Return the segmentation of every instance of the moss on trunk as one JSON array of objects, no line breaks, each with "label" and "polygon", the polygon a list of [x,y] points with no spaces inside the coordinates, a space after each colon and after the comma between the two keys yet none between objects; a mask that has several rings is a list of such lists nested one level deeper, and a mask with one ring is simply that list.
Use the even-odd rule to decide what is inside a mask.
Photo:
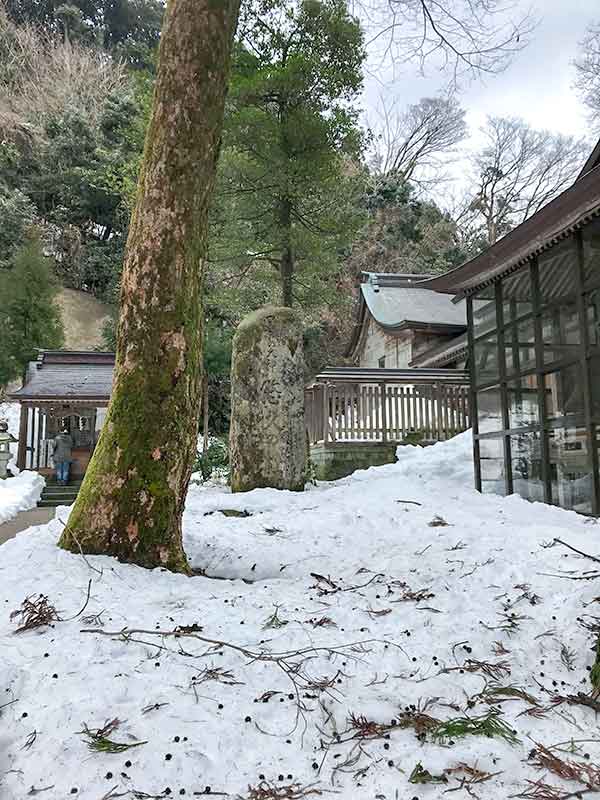
[{"label": "moss on trunk", "polygon": [[170,0],[165,14],[153,108],[146,140],[135,211],[132,218],[123,271],[115,380],[107,419],[67,527],[59,545],[74,552],[109,554],[144,567],[163,566],[174,571],[189,572],[182,545],[181,520],[196,447],[200,401],[202,350],[201,282],[209,200],[212,194],[221,130],[231,48],[240,0]]}]

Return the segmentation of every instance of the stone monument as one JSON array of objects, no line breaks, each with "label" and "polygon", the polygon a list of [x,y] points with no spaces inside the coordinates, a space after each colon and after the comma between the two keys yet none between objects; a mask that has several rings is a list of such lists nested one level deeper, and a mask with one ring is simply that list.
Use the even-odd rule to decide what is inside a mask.
[{"label": "stone monument", "polygon": [[230,442],[231,486],[234,493],[267,487],[300,491],[305,487],[307,457],[304,415],[304,386],[303,331],[301,321],[290,308],[268,306],[251,314],[239,325],[233,341],[231,385],[231,419]]}]

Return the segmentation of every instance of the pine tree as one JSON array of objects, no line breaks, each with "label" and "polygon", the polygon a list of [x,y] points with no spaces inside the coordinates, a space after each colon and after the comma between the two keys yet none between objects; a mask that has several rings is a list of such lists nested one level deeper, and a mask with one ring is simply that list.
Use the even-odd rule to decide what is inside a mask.
[{"label": "pine tree", "polygon": [[0,386],[22,375],[28,362],[37,358],[37,348],[54,349],[62,347],[64,337],[60,309],[55,302],[59,287],[51,271],[48,259],[44,257],[39,239],[34,237],[24,244],[14,256],[12,269],[0,271],[0,329],[2,333],[2,345],[0,349]]},{"label": "pine tree", "polygon": [[336,279],[343,253],[362,222],[358,201],[362,186],[355,164],[363,147],[355,102],[362,86],[362,65],[365,55],[362,30],[357,20],[349,14],[345,0],[304,0],[294,5],[282,0],[265,0],[249,7],[240,32],[226,114],[223,154],[219,164],[219,177],[213,215],[210,257],[222,279],[216,281],[221,299],[223,281],[233,286],[239,298],[241,284],[251,292],[250,308],[272,301],[274,284],[278,290],[277,301],[284,305],[319,305],[336,300]]}]

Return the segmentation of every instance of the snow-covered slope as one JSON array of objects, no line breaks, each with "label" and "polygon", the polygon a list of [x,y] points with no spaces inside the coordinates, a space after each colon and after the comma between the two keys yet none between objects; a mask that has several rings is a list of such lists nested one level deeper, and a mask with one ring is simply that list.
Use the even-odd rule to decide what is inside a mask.
[{"label": "snow-covered slope", "polygon": [[[588,692],[592,637],[599,589],[597,580],[573,580],[596,565],[553,540],[557,538],[590,554],[597,552],[600,527],[576,514],[511,497],[480,496],[471,488],[469,436],[426,449],[405,447],[397,464],[374,468],[300,494],[264,490],[233,496],[218,488],[190,490],[185,518],[185,546],[193,564],[208,575],[190,578],[120,564],[106,557],[79,557],[56,549],[61,520],[28,532],[0,547],[0,691],[0,797],[19,800],[39,791],[42,798],[168,797],[203,794],[255,800],[323,797],[438,800],[451,788],[456,798],[560,797],[583,787],[539,768],[541,743],[561,758],[600,771],[600,746],[594,710],[578,701],[578,692]],[[17,634],[20,620],[9,616],[33,593],[44,593],[62,621]],[[117,753],[91,749],[83,730],[93,731],[116,719],[109,741],[137,746]],[[563,794],[535,794],[530,782],[539,781],[559,787]],[[478,726],[501,737],[461,733],[460,726]],[[433,776],[448,783],[421,782]]]}]

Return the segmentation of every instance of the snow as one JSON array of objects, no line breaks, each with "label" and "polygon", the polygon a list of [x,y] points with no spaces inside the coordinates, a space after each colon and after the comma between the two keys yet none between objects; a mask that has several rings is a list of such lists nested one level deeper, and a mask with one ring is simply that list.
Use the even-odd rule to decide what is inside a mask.
[{"label": "snow", "polygon": [[[297,494],[264,489],[236,496],[219,487],[191,487],[184,520],[184,543],[192,564],[207,574],[189,578],[158,570],[149,571],[99,556],[84,558],[58,550],[56,542],[69,509],[59,509],[56,521],[23,533],[0,547],[0,634],[3,643],[0,682],[0,797],[18,800],[42,789],[41,798],[84,798],[193,796],[206,790],[234,798],[297,798],[310,788],[342,799],[437,800],[450,788],[456,797],[500,800],[532,790],[527,782],[541,780],[572,792],[583,787],[537,769],[529,754],[537,742],[549,746],[574,739],[573,754],[555,753],[591,767],[600,763],[600,743],[593,709],[557,699],[588,691],[593,639],[581,622],[594,621],[598,590],[595,580],[572,580],[595,566],[553,539],[558,538],[583,552],[596,552],[597,524],[574,513],[513,497],[481,496],[472,489],[471,436],[465,434],[429,448],[400,447],[398,463],[358,472],[348,478]],[[496,707],[520,741],[471,735],[439,741],[400,724],[411,705],[442,721],[458,717],[480,717]],[[64,621],[17,634],[18,620],[9,618],[27,596],[43,592]],[[81,730],[100,728],[115,717],[122,722],[109,738],[118,742],[144,744],[120,753],[90,751]],[[495,682],[474,663],[505,664],[497,685],[519,687],[537,700],[538,710],[523,699],[485,695]],[[350,718],[388,725],[377,737],[358,739]],[[409,783],[417,763],[434,775],[446,774],[447,785]],[[462,785],[464,765],[495,775],[481,784]],[[158,634],[193,624],[203,629],[180,637]],[[119,630],[142,629],[125,640]],[[267,783],[280,791],[260,794]],[[222,642],[214,647],[197,637]]]},{"label": "snow", "polygon": [[44,480],[39,474],[29,471],[23,471],[18,475],[4,480],[0,479],[0,524],[12,519],[20,512],[29,510],[36,507],[44,486]]},{"label": "snow", "polygon": [[[13,459],[9,464],[9,468],[16,476],[4,480],[0,479],[0,524],[12,519],[20,512],[35,508],[40,497],[45,483],[43,478],[37,473],[30,471],[19,472]],[[9,433],[18,438],[20,407],[15,403],[0,403],[0,419],[8,422]],[[11,446],[11,450],[16,457],[17,443],[13,443]]]}]

